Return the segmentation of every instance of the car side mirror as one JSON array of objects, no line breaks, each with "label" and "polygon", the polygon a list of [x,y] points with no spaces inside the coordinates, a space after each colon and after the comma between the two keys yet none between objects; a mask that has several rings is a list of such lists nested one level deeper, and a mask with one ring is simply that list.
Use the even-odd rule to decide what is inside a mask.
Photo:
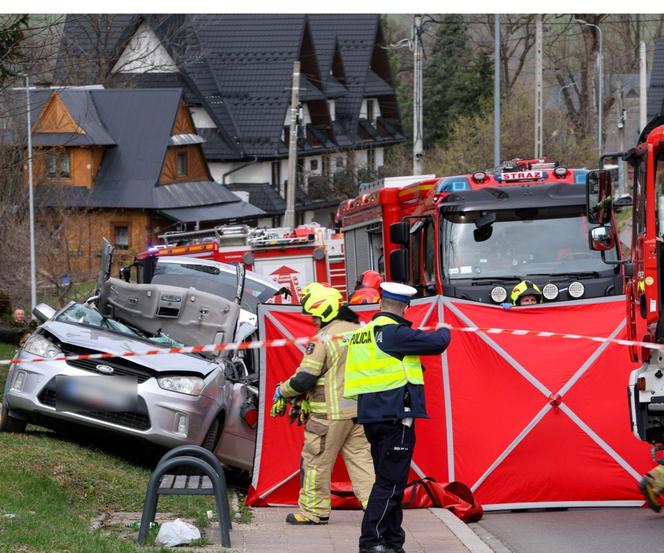
[{"label": "car side mirror", "polygon": [[56,310],[50,306],[44,303],[41,303],[33,308],[32,313],[37,320],[41,323],[43,323],[51,319],[55,314]]},{"label": "car side mirror", "polygon": [[606,170],[594,170],[587,173],[586,180],[587,194],[586,199],[588,220],[591,224],[606,225],[611,222],[612,198],[612,184],[610,171]]},{"label": "car side mirror", "polygon": [[392,251],[390,254],[390,279],[397,282],[407,283],[410,279],[409,262],[409,253],[408,248],[400,248],[402,249]]},{"label": "car side mirror", "polygon": [[409,244],[410,234],[410,227],[407,221],[401,221],[390,225],[390,241],[395,244],[405,245]]},{"label": "car side mirror", "polygon": [[615,247],[615,236],[613,231],[610,227],[604,226],[599,226],[591,229],[589,243],[590,249],[597,251],[608,251]]}]

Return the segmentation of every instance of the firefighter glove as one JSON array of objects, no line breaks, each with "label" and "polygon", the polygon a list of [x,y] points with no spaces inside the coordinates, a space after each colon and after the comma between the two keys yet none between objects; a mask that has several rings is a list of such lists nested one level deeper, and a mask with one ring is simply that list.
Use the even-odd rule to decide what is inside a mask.
[{"label": "firefighter glove", "polygon": [[298,425],[302,425],[306,423],[309,418],[311,412],[311,408],[309,402],[305,399],[303,399],[300,405],[300,414],[298,420]]},{"label": "firefighter glove", "polygon": [[280,391],[280,384],[278,384],[275,389],[273,397],[273,402],[270,413],[272,417],[279,417],[284,415],[286,411],[286,399],[281,396]]},{"label": "firefighter glove", "polygon": [[286,411],[286,401],[283,397],[279,396],[277,400],[273,402],[270,413],[272,417],[279,417],[284,415]]},{"label": "firefighter glove", "polygon": [[299,420],[301,412],[301,408],[302,398],[299,396],[293,399],[292,399],[290,403],[289,422],[291,424],[297,420],[299,425]]}]

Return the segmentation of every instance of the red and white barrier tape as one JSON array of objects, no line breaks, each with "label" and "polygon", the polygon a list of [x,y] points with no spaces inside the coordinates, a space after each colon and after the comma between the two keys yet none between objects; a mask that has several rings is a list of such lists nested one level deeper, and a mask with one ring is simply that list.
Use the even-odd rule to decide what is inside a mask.
[{"label": "red and white barrier tape", "polygon": [[[260,340],[256,341],[221,344],[186,346],[154,349],[138,352],[132,351],[120,353],[109,353],[87,354],[66,356],[62,355],[48,358],[38,357],[30,359],[20,359],[0,360],[0,365],[60,361],[90,360],[161,355],[180,353],[197,353],[221,351],[230,351],[278,347],[282,347],[292,344],[306,345],[312,342],[321,342],[345,338],[343,334],[335,335],[304,337],[289,339]],[[420,330],[431,331],[444,328],[459,332],[514,335],[519,336],[556,337],[565,339],[586,340],[602,343],[611,343],[623,346],[632,346],[664,351],[664,344],[621,339],[544,331],[496,328],[468,327],[452,327],[442,322],[434,326],[421,327]]]}]

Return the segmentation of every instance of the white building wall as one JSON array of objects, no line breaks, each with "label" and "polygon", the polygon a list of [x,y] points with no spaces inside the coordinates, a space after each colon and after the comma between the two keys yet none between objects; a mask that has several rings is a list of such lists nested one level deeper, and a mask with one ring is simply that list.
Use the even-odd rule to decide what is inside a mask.
[{"label": "white building wall", "polygon": [[[311,118],[308,106],[305,102],[302,108],[301,118],[304,120],[299,123],[310,124],[311,122]],[[286,111],[284,122],[284,126],[290,126],[291,108],[290,103]]]},{"label": "white building wall", "polygon": [[200,107],[190,107],[189,109],[192,116],[193,122],[197,129],[212,128],[216,128],[217,126],[208,113],[204,108]]},{"label": "white building wall", "polygon": [[363,168],[367,167],[368,158],[367,154],[367,150],[356,150],[354,153],[354,161],[356,169]]},{"label": "white building wall", "polygon": [[[271,166],[270,162],[255,162],[227,176],[226,181],[227,184],[240,183],[269,183],[271,180]],[[213,180],[222,183],[223,174],[245,164],[247,162],[209,162],[208,163]]]},{"label": "white building wall", "polygon": [[375,148],[375,154],[376,170],[384,165],[384,148]]},{"label": "white building wall", "polygon": [[144,22],[136,32],[131,39],[112,70],[112,73],[171,73],[178,72],[177,66],[173,60],[150,27]]},{"label": "white building wall", "polygon": [[257,222],[257,226],[259,227],[268,228],[272,228],[272,217],[265,217],[263,218],[259,218]]}]

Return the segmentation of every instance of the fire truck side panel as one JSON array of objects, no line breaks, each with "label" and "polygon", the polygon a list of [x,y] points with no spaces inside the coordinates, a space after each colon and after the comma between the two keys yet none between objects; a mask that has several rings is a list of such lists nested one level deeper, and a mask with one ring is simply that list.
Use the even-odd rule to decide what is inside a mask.
[{"label": "fire truck side panel", "polygon": [[268,278],[274,279],[275,281],[288,289],[292,295],[291,302],[298,303],[301,296],[301,292],[304,287],[315,280],[316,272],[312,256],[304,256],[278,257],[274,256],[257,258],[254,263],[254,270],[259,274]]}]

